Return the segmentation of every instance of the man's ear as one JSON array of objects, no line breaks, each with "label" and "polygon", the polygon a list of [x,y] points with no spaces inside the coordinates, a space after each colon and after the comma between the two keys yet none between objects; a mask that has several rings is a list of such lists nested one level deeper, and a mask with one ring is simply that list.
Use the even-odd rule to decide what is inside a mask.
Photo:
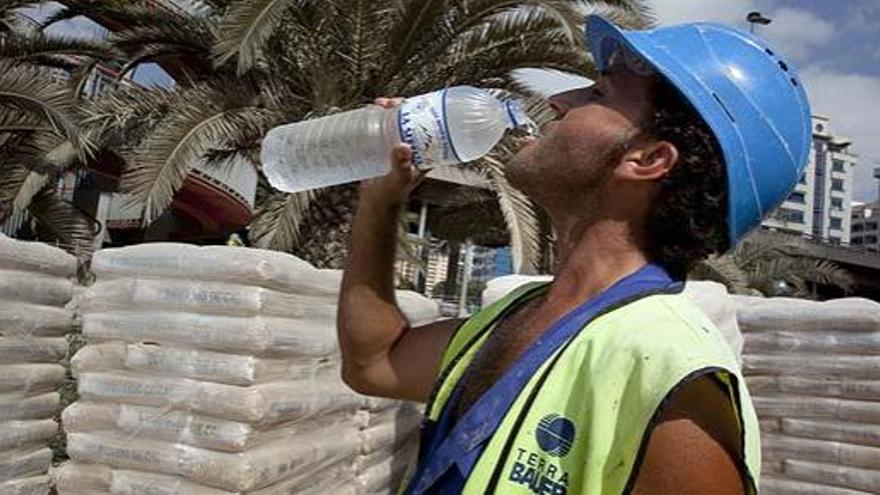
[{"label": "man's ear", "polygon": [[615,175],[622,179],[631,180],[644,180],[651,181],[659,179],[667,175],[677,163],[679,157],[677,148],[671,143],[667,141],[656,141],[638,145],[625,154],[622,161],[622,166],[617,168]]}]

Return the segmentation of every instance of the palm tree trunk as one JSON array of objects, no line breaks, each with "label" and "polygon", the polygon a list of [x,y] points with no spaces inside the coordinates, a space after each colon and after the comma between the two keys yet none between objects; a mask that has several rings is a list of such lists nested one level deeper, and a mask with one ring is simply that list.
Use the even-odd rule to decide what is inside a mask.
[{"label": "palm tree trunk", "polygon": [[347,255],[347,244],[357,203],[357,184],[349,184],[327,189],[321,194],[319,200],[312,203],[301,229],[300,242],[291,252],[318,268],[327,269],[342,269]]}]

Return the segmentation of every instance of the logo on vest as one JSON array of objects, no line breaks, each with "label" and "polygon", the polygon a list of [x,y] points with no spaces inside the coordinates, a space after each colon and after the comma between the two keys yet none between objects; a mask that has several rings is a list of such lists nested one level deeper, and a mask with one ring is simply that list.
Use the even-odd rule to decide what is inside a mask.
[{"label": "logo on vest", "polygon": [[575,435],[575,427],[572,421],[564,417],[559,416],[555,414],[550,414],[541,419],[535,433],[538,444],[543,451],[555,457],[563,457],[567,455],[571,448]]},{"label": "logo on vest", "polygon": [[508,477],[509,481],[526,487],[532,492],[538,495],[566,495],[569,482],[569,475],[552,459],[566,456],[570,451],[575,438],[575,424],[570,420],[555,414],[550,414],[541,419],[535,430],[535,436],[538,446],[544,453],[533,452],[522,448],[517,448],[516,457]]}]

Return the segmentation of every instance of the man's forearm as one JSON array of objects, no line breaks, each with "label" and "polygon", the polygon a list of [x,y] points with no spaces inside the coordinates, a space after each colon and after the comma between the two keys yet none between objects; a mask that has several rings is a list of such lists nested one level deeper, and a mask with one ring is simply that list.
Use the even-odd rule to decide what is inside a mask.
[{"label": "man's forearm", "polygon": [[372,365],[385,358],[394,344],[407,327],[407,322],[397,306],[394,291],[394,268],[398,221],[401,205],[393,202],[366,200],[362,197],[354,221],[340,294],[337,325],[343,360],[343,374],[347,382],[354,388],[361,388],[364,376]]}]

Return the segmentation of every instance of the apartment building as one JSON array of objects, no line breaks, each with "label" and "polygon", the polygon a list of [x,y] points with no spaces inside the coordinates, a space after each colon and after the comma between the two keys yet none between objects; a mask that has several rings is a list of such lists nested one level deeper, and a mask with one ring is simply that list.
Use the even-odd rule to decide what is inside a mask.
[{"label": "apartment building", "polygon": [[844,137],[833,134],[828,117],[813,116],[813,139],[808,167],[793,191],[780,207],[771,214],[762,225],[775,230],[800,235],[833,244],[849,244],[851,227],[853,182],[853,168],[858,162],[857,156],[850,152],[851,141]]}]

